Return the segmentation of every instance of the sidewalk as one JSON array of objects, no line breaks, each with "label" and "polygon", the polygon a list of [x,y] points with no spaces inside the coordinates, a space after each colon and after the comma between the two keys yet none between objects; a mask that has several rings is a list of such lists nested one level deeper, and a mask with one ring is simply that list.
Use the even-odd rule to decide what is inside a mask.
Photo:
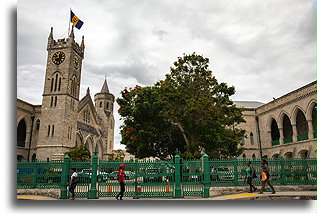
[{"label": "sidewalk", "polygon": [[[290,192],[277,192],[276,194],[272,194],[269,192],[264,192],[264,194],[252,193],[243,193],[213,197],[206,198],[198,197],[187,197],[178,199],[170,198],[146,198],[134,199],[131,197],[124,197],[124,200],[136,200],[134,201],[143,200],[308,200],[308,199],[312,200],[316,200],[316,192],[314,191],[292,191]],[[62,199],[58,199],[44,196],[32,195],[17,195],[17,199],[20,200],[60,200]],[[77,198],[75,199],[77,200],[117,200],[113,197],[101,197],[97,199]]]}]

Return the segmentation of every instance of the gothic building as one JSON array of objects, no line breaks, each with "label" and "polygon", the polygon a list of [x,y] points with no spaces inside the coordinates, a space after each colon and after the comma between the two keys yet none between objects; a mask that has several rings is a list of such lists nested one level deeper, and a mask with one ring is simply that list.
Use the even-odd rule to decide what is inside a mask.
[{"label": "gothic building", "polygon": [[42,105],[33,105],[17,98],[17,160],[57,160],[62,158],[67,151],[75,146],[86,145],[91,153],[96,149],[100,159],[106,159],[112,153],[114,141],[114,118],[113,113],[115,96],[110,93],[106,80],[105,80],[100,92],[94,95],[94,103],[88,87],[85,97],[79,99],[82,66],[85,48],[83,36],[80,45],[76,43],[73,28],[67,39],[54,40],[53,35],[53,29],[52,27],[48,38],[47,49],[48,53],[42,100]]}]

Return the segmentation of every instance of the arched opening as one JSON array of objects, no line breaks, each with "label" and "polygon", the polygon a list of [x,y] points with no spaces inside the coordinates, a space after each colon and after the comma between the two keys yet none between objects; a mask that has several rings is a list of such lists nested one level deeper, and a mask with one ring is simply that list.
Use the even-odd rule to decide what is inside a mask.
[{"label": "arched opening", "polygon": [[285,153],[284,157],[287,158],[292,158],[293,157],[293,153],[292,152],[289,152]]},{"label": "arched opening", "polygon": [[240,144],[243,145],[245,144],[245,139],[244,135],[241,139]]},{"label": "arched opening", "polygon": [[293,132],[291,122],[289,118],[286,114],[284,114],[283,121],[283,128],[284,142],[285,144],[293,142],[292,135],[293,137]]},{"label": "arched opening", "polygon": [[38,118],[36,121],[36,130],[37,132],[40,128],[40,120]]},{"label": "arched opening", "polygon": [[275,154],[271,157],[274,158],[279,158],[279,154]]},{"label": "arched opening", "polygon": [[296,117],[296,125],[298,137],[298,141],[308,140],[308,126],[305,115],[304,114],[301,110],[298,110]]},{"label": "arched opening", "polygon": [[277,145],[279,145],[279,141],[280,137],[279,131],[277,123],[275,119],[272,119],[271,126],[271,134],[272,146]]},{"label": "arched opening", "polygon": [[243,157],[244,160],[246,157],[246,155],[244,153],[242,157]]},{"label": "arched opening", "polygon": [[35,161],[36,160],[36,156],[35,152],[32,156],[32,161]]},{"label": "arched opening", "polygon": [[96,146],[97,156],[101,159],[103,154],[101,153],[103,153],[101,143],[98,139],[98,141]]},{"label": "arched opening", "polygon": [[17,161],[22,161],[26,159],[21,155],[17,155]]},{"label": "arched opening", "polygon": [[250,134],[250,141],[251,145],[254,145],[254,139],[252,131]]},{"label": "arched opening", "polygon": [[93,142],[91,138],[92,137],[88,137],[85,144],[87,148],[90,152],[90,153],[92,157],[93,151],[94,148],[93,147]]},{"label": "arched opening", "polygon": [[26,124],[24,119],[20,121],[17,128],[17,146],[21,147],[25,147],[26,135]]},{"label": "arched opening", "polygon": [[308,159],[308,151],[306,150],[301,150],[299,153],[300,158],[306,159],[307,157]]},{"label": "arched opening", "polygon": [[252,157],[253,160],[257,159],[256,158],[255,154],[253,154]]},{"label": "arched opening", "polygon": [[81,147],[79,146],[83,145],[83,140],[82,136],[78,133],[76,135],[76,147]]},{"label": "arched opening", "polygon": [[317,108],[316,104],[315,104],[312,110],[312,121],[314,136],[315,139],[316,137],[316,109],[317,111],[316,106]]},{"label": "arched opening", "polygon": [[269,157],[266,155],[265,155],[261,158],[266,159]]}]

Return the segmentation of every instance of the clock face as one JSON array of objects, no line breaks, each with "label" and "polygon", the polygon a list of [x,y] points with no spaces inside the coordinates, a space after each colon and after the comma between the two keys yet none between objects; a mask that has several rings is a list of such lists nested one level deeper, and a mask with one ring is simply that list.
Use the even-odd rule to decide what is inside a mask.
[{"label": "clock face", "polygon": [[79,67],[79,60],[77,56],[74,56],[73,61],[75,70],[76,69],[80,68]]},{"label": "clock face", "polygon": [[65,53],[64,53],[60,51],[57,52],[53,54],[55,55],[52,56],[52,60],[54,64],[59,65],[65,60]]}]

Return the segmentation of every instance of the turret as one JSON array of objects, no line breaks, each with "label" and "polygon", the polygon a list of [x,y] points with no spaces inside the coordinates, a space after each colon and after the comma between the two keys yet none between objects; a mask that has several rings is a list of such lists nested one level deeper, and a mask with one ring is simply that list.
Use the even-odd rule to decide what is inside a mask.
[{"label": "turret", "polygon": [[104,114],[106,114],[108,118],[111,114],[113,114],[114,96],[114,95],[109,92],[109,90],[106,77],[103,85],[101,91],[94,96],[95,106],[97,112],[103,119]]}]

